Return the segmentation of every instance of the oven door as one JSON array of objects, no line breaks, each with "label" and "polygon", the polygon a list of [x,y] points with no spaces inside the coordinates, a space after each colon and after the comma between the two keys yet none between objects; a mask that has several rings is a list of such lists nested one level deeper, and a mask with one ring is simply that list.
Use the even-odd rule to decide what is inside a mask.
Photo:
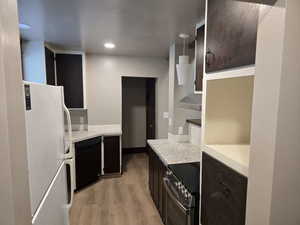
[{"label": "oven door", "polygon": [[194,225],[193,218],[193,209],[187,208],[180,202],[175,191],[170,184],[170,183],[167,178],[164,178],[163,183],[164,181],[164,185],[166,192],[166,203],[165,207],[166,207],[165,212],[166,224],[164,225]]}]

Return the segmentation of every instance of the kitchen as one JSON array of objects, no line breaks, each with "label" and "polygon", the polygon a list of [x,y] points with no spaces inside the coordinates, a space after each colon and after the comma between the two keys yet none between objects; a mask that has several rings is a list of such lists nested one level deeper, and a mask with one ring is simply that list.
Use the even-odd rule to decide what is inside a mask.
[{"label": "kitchen", "polygon": [[230,224],[238,225],[283,224],[300,224],[300,219],[297,210],[300,205],[298,193],[300,183],[294,171],[299,171],[300,151],[296,151],[299,138],[299,80],[297,63],[300,33],[294,21],[299,21],[300,3],[292,0],[214,0],[161,3],[143,1],[139,3],[111,1],[59,2],[10,1],[0,0],[1,33],[0,46],[1,97],[0,102],[3,106],[0,119],[2,130],[1,152],[1,197],[0,224],[75,225],[80,224],[132,224],[201,225]]}]

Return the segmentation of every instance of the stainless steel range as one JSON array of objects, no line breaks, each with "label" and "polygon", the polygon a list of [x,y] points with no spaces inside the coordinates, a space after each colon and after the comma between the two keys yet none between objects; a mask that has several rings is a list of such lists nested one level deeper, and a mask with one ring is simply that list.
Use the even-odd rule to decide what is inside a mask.
[{"label": "stainless steel range", "polygon": [[164,178],[164,185],[166,192],[166,207],[165,211],[166,225],[199,225],[199,203],[200,189],[199,185],[200,175],[200,163],[189,163],[185,164],[179,164],[169,165],[166,174]]}]

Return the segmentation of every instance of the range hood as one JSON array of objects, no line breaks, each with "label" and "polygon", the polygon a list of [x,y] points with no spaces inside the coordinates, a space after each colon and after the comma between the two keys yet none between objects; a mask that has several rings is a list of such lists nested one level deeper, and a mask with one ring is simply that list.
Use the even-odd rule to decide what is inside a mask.
[{"label": "range hood", "polygon": [[179,101],[179,106],[181,108],[193,110],[200,111],[202,110],[202,94],[192,94],[188,95]]}]

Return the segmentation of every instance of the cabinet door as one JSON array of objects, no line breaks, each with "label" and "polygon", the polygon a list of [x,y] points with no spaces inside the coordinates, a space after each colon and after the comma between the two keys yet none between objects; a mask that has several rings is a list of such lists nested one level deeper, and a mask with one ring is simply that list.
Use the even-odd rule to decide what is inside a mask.
[{"label": "cabinet door", "polygon": [[53,52],[46,47],[45,48],[45,56],[46,74],[47,84],[50,85],[55,85],[55,56]]},{"label": "cabinet door", "polygon": [[65,103],[68,108],[84,108],[83,93],[83,74],[82,59],[82,55],[76,54],[56,54],[56,58],[57,80],[57,86],[64,86],[64,91]]},{"label": "cabinet door", "polygon": [[206,72],[210,72],[242,66],[255,64],[256,45],[259,5],[255,4],[229,0],[208,0],[207,11],[207,39],[206,48]]},{"label": "cabinet door", "polygon": [[195,91],[200,92],[198,91],[202,91],[202,85],[203,77],[204,69],[203,71],[204,57],[204,40],[205,30],[205,26],[203,26],[197,29],[196,46],[196,68],[195,87]]},{"label": "cabinet door", "polygon": [[153,152],[150,146],[148,146],[148,151],[149,163],[148,167],[149,165],[149,179],[148,177],[149,181],[149,190],[152,197],[154,200],[154,163]]},{"label": "cabinet door", "polygon": [[111,137],[104,137],[104,174],[120,173],[121,172],[120,167],[120,137],[118,136],[115,136]]},{"label": "cabinet door", "polygon": [[166,200],[165,187],[164,189],[163,179],[165,175],[167,169],[166,168],[164,164],[159,160],[159,212],[161,216],[163,222],[165,222],[165,216]]},{"label": "cabinet door", "polygon": [[159,169],[160,163],[159,165],[159,160],[158,156],[154,153],[154,170],[153,183],[153,187],[154,199],[153,199],[155,204],[158,210],[159,208],[159,186],[160,182],[159,177],[160,179],[159,175],[160,167]]},{"label": "cabinet door", "polygon": [[101,138],[99,137],[100,138],[96,138],[76,143],[75,146],[75,155],[76,177],[76,188],[77,190],[82,188],[96,181],[97,181],[100,176],[101,172]]},{"label": "cabinet door", "polygon": [[241,175],[203,152],[202,184],[201,219],[202,225],[222,225],[226,224],[235,225],[241,225],[245,224],[246,201],[247,189],[247,178]]}]

